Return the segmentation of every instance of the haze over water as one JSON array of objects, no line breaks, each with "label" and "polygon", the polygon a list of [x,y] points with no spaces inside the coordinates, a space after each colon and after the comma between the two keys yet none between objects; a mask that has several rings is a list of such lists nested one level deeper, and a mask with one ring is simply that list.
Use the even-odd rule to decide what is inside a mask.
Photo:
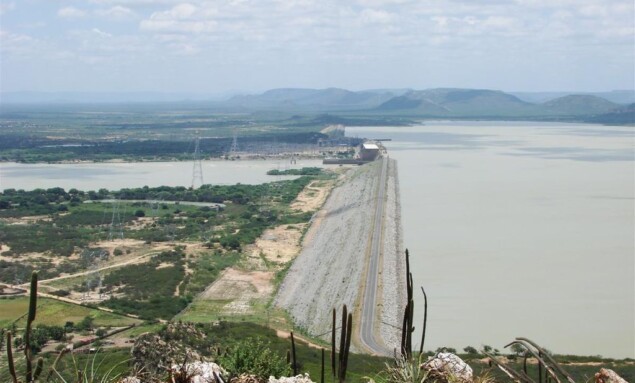
[{"label": "haze over water", "polygon": [[[347,135],[394,139],[385,143],[391,157],[398,160],[405,247],[410,249],[415,286],[425,286],[429,301],[429,310],[426,349],[448,346],[460,349],[468,345],[477,347],[487,344],[500,349],[516,336],[526,336],[557,353],[635,357],[635,275],[635,243],[634,192],[633,128],[577,124],[507,122],[426,122],[426,126],[362,128],[347,128]],[[415,295],[416,323],[421,323],[423,316],[423,297],[418,290]]]}]

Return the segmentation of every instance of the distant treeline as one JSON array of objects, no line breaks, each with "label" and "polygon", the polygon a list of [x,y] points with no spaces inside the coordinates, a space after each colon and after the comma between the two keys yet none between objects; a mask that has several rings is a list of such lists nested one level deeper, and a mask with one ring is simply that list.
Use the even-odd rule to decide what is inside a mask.
[{"label": "distant treeline", "polygon": [[[27,162],[43,162],[73,160],[105,160],[131,157],[145,159],[191,159],[194,148],[192,141],[178,140],[89,140],[67,139],[50,139],[39,136],[8,134],[0,134],[0,160],[4,161]],[[245,136],[240,138],[240,145],[252,147],[256,145],[265,147],[283,144],[314,144],[328,136],[317,132],[299,132],[297,133],[287,133]],[[221,157],[229,152],[232,142],[232,138],[221,137],[217,138],[200,138],[200,154],[205,158]]]},{"label": "distant treeline", "polygon": [[275,175],[273,176],[282,175],[319,175],[322,173],[322,169],[317,167],[304,167],[300,169],[290,169],[282,170],[275,169],[267,171],[267,175]]},{"label": "distant treeline", "polygon": [[197,189],[182,187],[172,187],[164,186],[151,188],[146,186],[139,188],[125,188],[118,191],[111,191],[102,188],[96,191],[82,191],[75,189],[65,190],[59,187],[44,189],[35,189],[31,191],[7,189],[0,193],[0,210],[6,210],[11,208],[32,210],[34,214],[47,214],[66,209],[64,203],[80,203],[86,200],[96,201],[106,199],[138,200],[175,201],[208,202],[219,203],[227,201],[238,204],[244,204],[264,198],[276,198],[284,202],[291,202],[309,181],[310,177],[300,177],[298,179],[254,185],[239,184],[233,185],[203,185]]}]

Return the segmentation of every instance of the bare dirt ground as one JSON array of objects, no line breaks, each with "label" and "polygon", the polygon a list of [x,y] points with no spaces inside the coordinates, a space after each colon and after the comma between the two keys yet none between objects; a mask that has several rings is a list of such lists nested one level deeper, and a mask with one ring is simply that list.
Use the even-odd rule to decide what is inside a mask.
[{"label": "bare dirt ground", "polygon": [[265,231],[260,238],[257,239],[252,251],[252,256],[264,255],[268,261],[280,263],[285,263],[291,261],[301,251],[300,241],[303,232],[308,224],[295,224],[293,225],[282,225]]},{"label": "bare dirt ground", "polygon": [[51,217],[47,215],[39,215],[35,216],[28,216],[17,218],[2,218],[2,221],[6,222],[7,224],[14,225],[26,225],[34,223],[38,221],[52,221]]},{"label": "bare dirt ground", "polygon": [[323,205],[327,197],[335,182],[332,180],[327,181],[321,180],[317,180],[312,182],[300,193],[296,199],[290,206],[292,209],[299,210],[303,212],[308,212],[317,210]]},{"label": "bare dirt ground", "polygon": [[[308,346],[312,348],[319,349],[325,348],[322,346],[311,342],[305,338],[297,335],[298,334],[294,333],[294,339],[306,344]],[[290,332],[280,330],[276,330],[276,336],[280,338],[286,339],[290,339]]]},{"label": "bare dirt ground", "polygon": [[225,270],[220,278],[211,285],[200,295],[200,299],[223,301],[231,300],[223,307],[223,311],[227,314],[242,314],[250,312],[252,300],[264,299],[270,295],[273,291],[272,281],[274,273],[270,271],[244,271],[233,268],[230,268]]}]

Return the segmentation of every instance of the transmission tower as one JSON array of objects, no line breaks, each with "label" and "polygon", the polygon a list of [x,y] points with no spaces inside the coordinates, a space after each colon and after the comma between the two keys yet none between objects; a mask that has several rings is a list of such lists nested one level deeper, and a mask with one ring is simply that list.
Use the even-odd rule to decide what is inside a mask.
[{"label": "transmission tower", "polygon": [[198,181],[199,186],[202,186],[204,182],[203,179],[202,163],[200,157],[200,138],[197,133],[195,141],[195,146],[193,158],[193,162],[192,185],[192,189],[194,189]]},{"label": "transmission tower", "polygon": [[238,144],[237,131],[235,128],[232,133],[233,133],[232,143],[230,149],[229,157],[231,158],[235,158],[237,156],[238,148]]},{"label": "transmission tower", "polygon": [[115,239],[124,239],[123,230],[123,224],[121,219],[120,210],[120,200],[115,200],[112,205],[112,213],[111,224],[110,224],[108,240],[112,241]]}]

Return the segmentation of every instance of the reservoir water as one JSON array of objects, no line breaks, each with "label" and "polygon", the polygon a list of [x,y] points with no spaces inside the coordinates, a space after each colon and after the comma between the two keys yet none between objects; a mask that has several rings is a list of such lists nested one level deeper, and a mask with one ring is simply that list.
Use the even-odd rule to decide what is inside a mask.
[{"label": "reservoir water", "polygon": [[[111,190],[146,186],[192,186],[193,162],[137,162],[135,163],[84,163],[62,164],[34,164],[0,163],[0,190],[11,188],[30,190],[37,188],[61,187],[65,189],[76,188],[80,190],[96,190],[103,188]],[[265,173],[273,169],[283,170],[287,169],[317,166],[322,167],[321,160],[299,160],[294,164],[290,164],[288,160],[275,160],[207,161],[202,161],[203,179],[204,183],[226,185],[239,183],[254,184],[296,178],[292,176],[270,176]]]},{"label": "reservoir water", "polygon": [[426,349],[448,346],[460,349],[469,345],[479,348],[486,344],[500,349],[516,336],[526,336],[556,353],[635,358],[635,191],[634,128],[578,124],[503,122],[450,122],[438,121],[410,127],[347,128],[347,135],[393,139],[385,143],[390,157],[398,160],[405,247],[410,249],[415,287],[416,323],[421,323],[423,316],[423,298],[417,286],[425,286],[429,301]]}]

